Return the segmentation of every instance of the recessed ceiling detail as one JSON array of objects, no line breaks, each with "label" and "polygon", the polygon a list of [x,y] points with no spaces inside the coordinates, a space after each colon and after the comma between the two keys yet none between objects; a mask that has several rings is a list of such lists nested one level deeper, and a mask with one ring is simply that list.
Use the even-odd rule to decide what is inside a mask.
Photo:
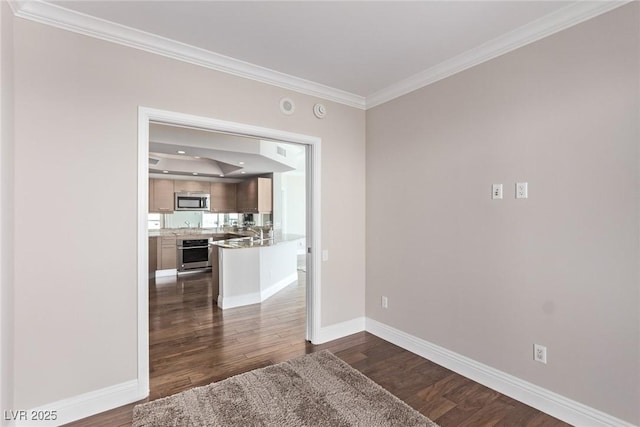
[{"label": "recessed ceiling detail", "polygon": [[149,130],[149,157],[156,162],[149,165],[149,173],[162,173],[166,171],[173,175],[192,175],[196,172],[198,176],[234,178],[252,176],[275,172],[288,172],[304,168],[304,148],[300,146],[208,131],[151,123]]}]

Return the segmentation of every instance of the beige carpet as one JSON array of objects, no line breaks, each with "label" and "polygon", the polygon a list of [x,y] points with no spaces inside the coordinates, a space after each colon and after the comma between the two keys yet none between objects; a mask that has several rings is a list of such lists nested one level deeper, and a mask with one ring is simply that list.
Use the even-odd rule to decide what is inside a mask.
[{"label": "beige carpet", "polygon": [[433,422],[416,411],[326,350],[286,362],[248,372],[207,386],[192,389],[172,396],[136,406],[133,415],[133,427],[160,426],[360,426],[366,427],[389,426],[421,426],[438,427]]}]

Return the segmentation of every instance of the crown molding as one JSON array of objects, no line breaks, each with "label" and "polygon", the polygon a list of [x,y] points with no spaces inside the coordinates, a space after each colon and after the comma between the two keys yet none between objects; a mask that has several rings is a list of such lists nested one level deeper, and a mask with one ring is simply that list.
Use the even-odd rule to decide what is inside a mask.
[{"label": "crown molding", "polygon": [[290,90],[361,109],[370,109],[455,74],[607,12],[635,0],[577,1],[539,19],[387,87],[365,97],[222,55],[156,35],[74,11],[40,0],[7,0],[16,16],[88,36],[157,54],[174,59]]},{"label": "crown molding", "polygon": [[450,76],[524,46],[619,7],[634,0],[606,1],[578,1],[505,34],[421,72],[387,87],[366,97],[366,109],[372,108],[431,84]]},{"label": "crown molding", "polygon": [[18,12],[21,8],[21,4],[24,2],[21,0],[6,0],[6,1],[10,7],[14,15],[17,15]]},{"label": "crown molding", "polygon": [[365,109],[365,98],[345,91],[283,73],[199,48],[160,36],[108,21],[39,0],[9,0],[15,16],[81,34],[160,55],[185,62],[290,90],[361,109]]}]

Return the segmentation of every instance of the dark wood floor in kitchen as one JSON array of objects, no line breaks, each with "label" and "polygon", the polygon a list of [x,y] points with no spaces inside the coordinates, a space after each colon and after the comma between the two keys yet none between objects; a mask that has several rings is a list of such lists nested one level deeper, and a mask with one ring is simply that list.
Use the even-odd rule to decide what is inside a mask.
[{"label": "dark wood floor in kitchen", "polygon": [[[324,349],[328,349],[392,393],[443,427],[454,426],[568,426],[562,422],[365,332],[359,333],[321,345],[315,346],[304,341],[305,298],[303,273],[298,283],[290,286],[261,304],[222,311],[213,304],[209,274],[196,273],[173,279],[150,280],[150,400],[164,397],[193,387],[200,386],[251,370]],[[133,403],[71,424],[75,426],[131,426]]]}]

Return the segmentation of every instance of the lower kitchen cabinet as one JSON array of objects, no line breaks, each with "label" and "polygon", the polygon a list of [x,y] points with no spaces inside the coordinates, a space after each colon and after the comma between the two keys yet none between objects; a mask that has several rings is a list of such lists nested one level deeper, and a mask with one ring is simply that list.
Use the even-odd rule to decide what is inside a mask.
[{"label": "lower kitchen cabinet", "polygon": [[157,270],[177,269],[177,253],[176,236],[164,236],[160,238],[160,245],[158,245],[158,257],[157,255],[158,263]]},{"label": "lower kitchen cabinet", "polygon": [[150,277],[154,276],[156,270],[158,270],[158,243],[159,237],[149,237],[148,252],[148,259],[149,267],[148,269]]}]

